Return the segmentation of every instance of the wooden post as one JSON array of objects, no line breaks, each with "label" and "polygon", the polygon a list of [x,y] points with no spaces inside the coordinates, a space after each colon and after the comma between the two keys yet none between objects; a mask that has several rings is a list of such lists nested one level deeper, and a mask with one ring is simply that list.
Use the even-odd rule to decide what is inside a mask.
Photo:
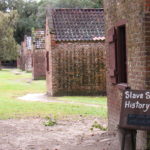
[{"label": "wooden post", "polygon": [[125,150],[126,137],[129,133],[130,134],[131,140],[131,148],[132,150],[136,150],[136,137],[137,131],[136,130],[128,129],[123,129],[123,134],[122,132],[123,136],[122,134],[123,138],[122,136],[121,150]]}]

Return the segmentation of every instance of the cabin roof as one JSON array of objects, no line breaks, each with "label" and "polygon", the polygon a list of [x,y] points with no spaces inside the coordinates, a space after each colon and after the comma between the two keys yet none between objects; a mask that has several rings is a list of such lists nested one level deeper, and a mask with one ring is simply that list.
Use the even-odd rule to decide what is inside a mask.
[{"label": "cabin roof", "polygon": [[97,41],[103,40],[105,39],[104,30],[104,13],[103,9],[53,9],[48,11],[49,24],[50,32],[54,32],[56,41]]}]

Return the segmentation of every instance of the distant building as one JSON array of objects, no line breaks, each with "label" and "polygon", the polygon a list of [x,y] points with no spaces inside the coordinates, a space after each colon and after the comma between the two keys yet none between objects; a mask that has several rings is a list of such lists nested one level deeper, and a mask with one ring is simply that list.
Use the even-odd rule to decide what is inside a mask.
[{"label": "distant building", "polygon": [[25,41],[21,42],[21,48],[19,52],[19,56],[17,62],[17,67],[21,69],[21,70],[30,71],[28,72],[32,71],[32,53],[33,49],[32,42],[32,37],[30,36],[25,36],[24,40]]},{"label": "distant building", "polygon": [[39,30],[35,30],[33,38],[34,42],[33,40],[34,44],[33,55],[33,79],[37,80],[38,79],[45,79],[46,77],[46,73],[45,54],[46,56],[45,51],[45,31],[42,29],[37,29]]},{"label": "distant building", "polygon": [[46,24],[46,71],[47,87],[47,91],[48,95],[54,96],[61,95],[97,95],[104,94],[106,90],[105,79],[105,45],[104,22],[104,14],[103,9],[55,9],[47,11]]}]

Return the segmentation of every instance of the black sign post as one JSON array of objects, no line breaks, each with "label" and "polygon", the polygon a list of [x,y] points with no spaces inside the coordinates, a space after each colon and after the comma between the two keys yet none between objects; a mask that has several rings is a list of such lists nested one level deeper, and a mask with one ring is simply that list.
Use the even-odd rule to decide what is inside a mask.
[{"label": "black sign post", "polygon": [[136,130],[150,130],[150,91],[142,90],[125,90],[123,93],[123,97],[121,109],[120,119],[119,126],[120,128],[124,129],[123,139],[122,144],[122,150],[124,150],[125,140],[126,134],[131,134],[132,145],[132,149],[135,150],[136,148],[136,141],[135,143],[136,135]]}]

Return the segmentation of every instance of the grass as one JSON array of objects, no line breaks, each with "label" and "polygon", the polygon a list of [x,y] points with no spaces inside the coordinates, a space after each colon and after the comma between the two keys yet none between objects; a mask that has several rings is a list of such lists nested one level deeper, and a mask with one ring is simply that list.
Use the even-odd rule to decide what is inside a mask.
[{"label": "grass", "polygon": [[93,104],[106,105],[107,98],[103,96],[104,97],[97,97],[91,96],[93,97],[88,96],[90,97],[84,96],[62,96],[64,97],[59,97],[56,99],[66,101],[77,102],[89,104]]},{"label": "grass", "polygon": [[52,114],[57,117],[72,116],[80,115],[87,116],[99,116],[105,118],[107,117],[106,101],[106,97],[58,97],[58,99],[68,101],[75,101],[84,103],[95,104],[101,104],[101,107],[99,108],[88,106],[82,106],[77,104],[57,103],[51,103],[35,102],[23,101],[16,99],[20,96],[22,96],[29,93],[41,93],[46,92],[46,84],[44,80],[34,81],[31,80],[33,74],[29,73],[21,72],[21,74],[16,74],[14,69],[4,69],[0,71],[0,119],[18,118],[31,117],[44,117],[50,115],[48,114]]}]

